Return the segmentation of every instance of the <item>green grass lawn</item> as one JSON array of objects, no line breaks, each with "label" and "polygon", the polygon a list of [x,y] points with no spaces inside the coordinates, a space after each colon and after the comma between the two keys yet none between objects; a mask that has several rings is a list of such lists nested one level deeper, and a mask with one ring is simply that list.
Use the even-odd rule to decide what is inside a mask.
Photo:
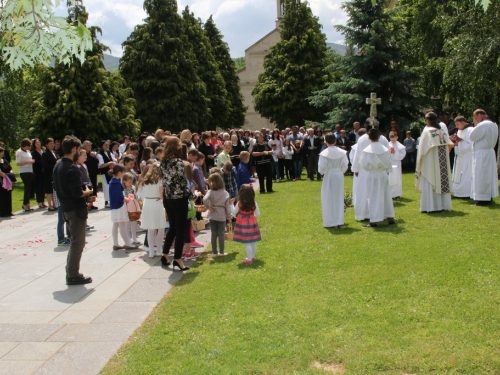
[{"label": "green grass lawn", "polygon": [[[500,374],[500,297],[499,234],[500,204],[489,207],[471,207],[471,201],[453,200],[453,211],[435,214],[420,214],[419,209],[419,193],[413,189],[413,173],[404,177],[404,197],[395,203],[397,226],[389,227],[384,224],[375,229],[363,229],[354,219],[353,208],[346,210],[346,228],[327,230],[322,227],[320,200],[320,183],[307,181],[275,184],[276,194],[256,195],[262,215],[259,221],[263,237],[257,248],[257,262],[250,266],[240,264],[245,257],[244,245],[226,242],[228,255],[211,262],[202,257],[155,309],[143,325],[103,370],[104,374],[319,374],[329,373],[362,374]],[[348,176],[345,186],[350,188],[352,181]]]}]

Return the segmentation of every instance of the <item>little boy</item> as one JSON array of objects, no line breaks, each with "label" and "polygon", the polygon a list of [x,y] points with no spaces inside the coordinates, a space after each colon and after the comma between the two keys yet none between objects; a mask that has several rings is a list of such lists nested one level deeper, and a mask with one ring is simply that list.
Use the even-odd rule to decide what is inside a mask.
[{"label": "little boy", "polygon": [[217,160],[217,168],[222,168],[227,161],[230,161],[230,155],[229,155],[232,149],[232,145],[231,141],[225,141],[223,151],[218,155]]},{"label": "little boy", "polygon": [[250,157],[250,153],[246,151],[242,151],[240,154],[240,164],[238,165],[236,177],[237,181],[237,190],[239,191],[240,187],[244,184],[248,184],[253,183],[253,178],[250,178],[251,174],[248,168],[248,164]]},{"label": "little boy", "polygon": [[403,142],[404,145],[406,150],[406,159],[405,157],[406,165],[412,170],[416,169],[415,168],[415,159],[416,143],[414,139],[413,139],[411,135],[411,131],[407,131],[406,134],[406,138]]},{"label": "little boy", "polygon": [[223,178],[225,189],[228,193],[231,200],[236,197],[238,193],[236,173],[236,169],[230,161],[226,161],[223,166],[221,170],[221,174]]}]

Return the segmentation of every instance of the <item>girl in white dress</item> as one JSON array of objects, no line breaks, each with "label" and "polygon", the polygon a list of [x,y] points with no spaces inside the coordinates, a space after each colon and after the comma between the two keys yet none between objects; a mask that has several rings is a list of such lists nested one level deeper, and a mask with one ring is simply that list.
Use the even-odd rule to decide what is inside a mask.
[{"label": "girl in white dress", "polygon": [[390,145],[390,158],[391,162],[392,170],[389,176],[389,180],[391,189],[391,194],[392,198],[398,198],[403,195],[402,184],[402,169],[401,162],[406,155],[406,150],[405,146],[398,141],[398,134],[395,132],[390,132],[389,136],[390,138],[389,147]]},{"label": "girl in white dress", "polygon": [[162,254],[162,246],[164,231],[167,225],[165,215],[165,210],[163,205],[162,194],[163,185],[162,184],[162,173],[160,167],[154,162],[138,184],[137,196],[143,201],[141,220],[141,227],[147,230],[149,250],[149,257],[152,258],[156,255],[159,256]]}]

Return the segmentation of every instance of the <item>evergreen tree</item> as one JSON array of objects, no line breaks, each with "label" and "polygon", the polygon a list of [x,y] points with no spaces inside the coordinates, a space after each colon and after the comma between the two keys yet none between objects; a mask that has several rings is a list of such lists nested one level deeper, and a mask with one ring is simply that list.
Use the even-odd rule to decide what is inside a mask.
[{"label": "evergreen tree", "polygon": [[354,121],[362,122],[369,116],[370,106],[366,104],[366,98],[374,91],[382,100],[382,105],[378,107],[378,120],[388,128],[391,118],[406,127],[417,117],[422,104],[421,95],[418,90],[419,77],[415,69],[407,68],[402,61],[400,50],[395,44],[395,35],[405,31],[397,24],[392,22],[387,12],[384,11],[384,5],[382,0],[377,0],[374,6],[371,0],[351,0],[342,5],[349,18],[346,26],[339,25],[335,28],[344,34],[347,45],[355,46],[357,53],[341,57],[328,67],[328,71],[342,71],[342,76],[339,82],[330,83],[327,88],[317,91],[310,99],[311,103],[318,108],[323,108],[328,111],[326,123],[331,127],[337,123],[350,126]]},{"label": "evergreen tree", "polygon": [[206,129],[209,121],[208,102],[205,85],[197,73],[197,61],[187,37],[184,33],[183,21],[177,12],[177,2],[173,0],[145,0],[144,8],[148,15],[144,24],[136,26],[134,30],[124,43],[124,53],[120,63],[120,72],[134,92],[137,103],[137,113],[143,124],[143,130],[153,131],[161,127],[176,132],[188,127],[193,131],[201,131]]},{"label": "evergreen tree", "polygon": [[207,118],[207,129],[216,129],[216,127],[226,123],[228,116],[230,107],[230,103],[227,97],[227,92],[225,88],[225,82],[220,72],[214,56],[212,47],[202,28],[201,21],[196,19],[193,13],[190,12],[187,6],[182,14],[184,23],[184,33],[191,44],[191,47],[197,60],[197,73],[201,80],[205,83],[209,109],[209,114]]},{"label": "evergreen tree", "polygon": [[325,36],[321,31],[321,26],[306,2],[301,0],[285,0],[285,13],[281,23],[281,41],[271,48],[271,52],[264,59],[265,72],[259,76],[259,81],[252,93],[254,98],[255,108],[263,117],[268,118],[282,128],[297,125],[303,125],[305,120],[322,121],[324,117],[322,109],[312,106],[307,99],[314,91],[322,88],[328,80],[328,74],[324,71],[329,62]]},{"label": "evergreen tree", "polygon": [[[61,138],[68,134],[73,134],[82,139],[99,140],[103,138],[115,138],[125,134],[133,135],[138,133],[140,129],[140,123],[134,116],[135,109],[131,90],[127,89],[124,80],[119,77],[113,77],[104,71],[103,58],[103,51],[109,49],[98,41],[96,34],[101,31],[98,27],[89,27],[93,40],[93,49],[86,54],[85,64],[74,57],[70,66],[56,61],[54,68],[40,67],[38,73],[43,87],[35,104],[32,133],[42,138],[49,137]],[[75,5],[69,7],[69,22],[73,23],[78,22],[85,24],[88,16],[82,3],[78,1]]]},{"label": "evergreen tree", "polygon": [[223,37],[217,28],[211,16],[204,25],[205,32],[212,46],[215,58],[218,64],[219,70],[225,82],[225,86],[227,93],[227,98],[230,103],[230,107],[228,117],[226,123],[217,124],[220,128],[235,127],[240,127],[244,124],[245,118],[246,108],[244,105],[244,100],[239,88],[239,79],[236,74],[235,63],[231,58],[228,45],[223,41]]}]

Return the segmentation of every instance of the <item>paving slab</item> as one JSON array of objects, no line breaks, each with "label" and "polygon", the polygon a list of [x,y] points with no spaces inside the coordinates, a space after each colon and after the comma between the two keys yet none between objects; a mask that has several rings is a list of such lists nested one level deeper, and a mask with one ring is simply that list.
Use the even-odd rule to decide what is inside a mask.
[{"label": "paving slab", "polygon": [[63,324],[0,324],[0,342],[41,342],[47,340],[50,336],[63,327]]},{"label": "paving slab", "polygon": [[151,312],[156,305],[154,302],[113,302],[108,308],[92,321],[93,324],[104,323],[142,323]]},{"label": "paving slab", "polygon": [[17,346],[2,358],[2,360],[20,360],[24,361],[41,360],[48,360],[63,347],[67,343],[61,342],[23,342]]},{"label": "paving slab", "polygon": [[70,374],[87,375],[94,375],[98,373],[121,346],[123,342],[74,342],[67,344],[56,354],[48,361],[43,364],[35,373],[37,375],[66,375]]},{"label": "paving slab", "polygon": [[[38,209],[28,214],[18,212],[12,219],[0,220],[0,282],[2,286],[0,293],[0,374],[97,374],[143,322],[162,298],[182,276],[183,272],[173,272],[171,267],[165,269],[161,267],[159,257],[149,259],[146,247],[130,251],[112,251],[110,209],[100,209],[89,214],[88,224],[96,227],[87,233],[85,247],[81,262],[81,272],[93,278],[92,284],[68,287],[65,283],[65,270],[68,247],[57,247],[56,225],[57,215]],[[210,240],[210,229],[195,233],[196,239],[207,246]],[[138,232],[138,240],[143,243],[145,232]]]},{"label": "paving slab", "polygon": [[97,323],[93,324],[67,324],[50,337],[47,341],[54,342],[122,342],[126,341],[137,327],[139,325],[132,323]]},{"label": "paving slab", "polygon": [[18,342],[0,342],[0,358],[1,358],[7,354],[16,347],[21,344]]},{"label": "paving slab", "polygon": [[19,361],[1,360],[0,358],[0,375],[29,375],[31,374],[44,364],[44,361],[35,361],[27,360]]}]

